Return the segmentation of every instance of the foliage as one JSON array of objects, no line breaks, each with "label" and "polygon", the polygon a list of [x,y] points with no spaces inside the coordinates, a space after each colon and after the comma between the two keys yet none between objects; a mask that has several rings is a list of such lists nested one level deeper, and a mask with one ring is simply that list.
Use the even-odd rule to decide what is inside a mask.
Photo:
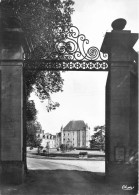
[{"label": "foliage", "polygon": [[75,148],[71,145],[70,144],[69,149],[70,151],[74,149]]},{"label": "foliage", "polygon": [[41,139],[37,138],[36,133],[37,131],[41,131],[42,129],[41,124],[39,122],[33,121],[28,121],[27,124],[27,133],[26,138],[27,146],[38,147],[39,147],[42,141]]},{"label": "foliage", "polygon": [[73,150],[73,146],[68,144],[61,144],[60,148],[62,152]]},{"label": "foliage", "polygon": [[[65,34],[66,26],[69,26],[71,23],[71,15],[74,11],[72,7],[74,3],[72,0],[26,0],[3,0],[1,3],[2,6],[7,8],[9,5],[14,12],[16,16],[20,21],[25,37],[29,46],[29,49],[25,48],[25,58],[30,60],[25,64],[29,68],[24,71],[24,95],[25,99],[24,104],[26,104],[26,117],[27,125],[26,123],[27,135],[27,143],[36,145],[37,141],[35,137],[36,125],[35,118],[36,120],[36,112],[34,103],[29,101],[29,97],[32,91],[35,89],[36,94],[42,101],[48,99],[48,104],[46,108],[48,112],[54,109],[59,106],[59,103],[51,101],[51,94],[57,92],[62,91],[63,84],[63,80],[60,72],[39,70],[42,64],[42,60],[53,51],[56,43],[65,39]],[[61,31],[58,30],[61,25]]]},{"label": "foliage", "polygon": [[62,29],[64,33],[64,31],[67,24],[68,26],[71,22],[71,14],[73,13],[73,9],[72,7],[74,3],[72,0],[63,0],[65,1],[57,0],[7,0],[3,0],[2,3],[7,5],[7,4],[11,6],[22,24],[22,27],[26,35],[27,39],[31,40],[32,47],[36,49],[35,55],[36,54],[34,57],[35,59],[42,58],[42,57],[46,51],[49,51],[53,49],[55,42],[55,41],[62,40],[64,35],[63,33],[58,33],[56,30],[58,26],[62,26]]},{"label": "foliage", "polygon": [[41,140],[36,137],[36,131],[41,131],[42,129],[41,125],[39,125],[41,124],[37,122],[36,117],[37,111],[35,107],[35,104],[33,100],[28,100],[26,106],[26,118],[27,122],[26,127],[27,130],[26,135],[26,142],[28,146],[36,147],[40,145],[41,144]]},{"label": "foliage", "polygon": [[[30,46],[31,53],[27,54],[26,52],[26,57],[30,57],[28,58],[34,61],[28,61],[30,67],[25,73],[25,78],[26,94],[28,97],[36,86],[36,93],[41,100],[48,99],[50,100],[50,94],[55,92],[62,91],[63,81],[60,72],[48,71],[50,72],[42,71],[37,71],[41,64],[42,63],[37,61],[45,58],[50,52],[54,51],[55,44],[59,41],[63,41],[65,37],[64,33],[67,25],[68,27],[71,23],[71,14],[74,12],[72,7],[74,3],[72,0],[40,0],[42,1],[36,0],[3,0],[1,4],[4,6],[10,5],[14,11],[21,22],[23,31],[24,31],[26,39],[27,39]],[[52,109],[57,107],[59,105],[52,102],[48,106]],[[58,30],[59,26],[61,26],[61,31]],[[34,60],[37,60],[35,63]]]},{"label": "foliage", "polygon": [[29,121],[35,121],[36,119],[37,110],[36,110],[34,101],[33,100],[29,100],[28,102],[27,100],[26,109],[26,120]]},{"label": "foliage", "polygon": [[66,144],[62,144],[61,143],[60,148],[62,152],[66,151]]},{"label": "foliage", "polygon": [[103,126],[98,126],[94,127],[94,132],[95,132],[93,136],[92,134],[92,140],[90,142],[90,147],[93,148],[97,148],[97,147],[103,150],[105,149],[105,125]]}]

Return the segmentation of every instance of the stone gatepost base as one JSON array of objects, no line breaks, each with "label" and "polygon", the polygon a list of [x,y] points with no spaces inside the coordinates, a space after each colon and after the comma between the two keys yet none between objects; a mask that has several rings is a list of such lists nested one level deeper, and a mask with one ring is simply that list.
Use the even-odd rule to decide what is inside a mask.
[{"label": "stone gatepost base", "polygon": [[130,187],[128,186],[133,187],[133,191],[136,192],[138,191],[138,171],[134,169],[131,165],[124,162],[123,163],[109,162],[109,168],[106,173],[106,179],[109,183],[109,185],[114,184],[118,185],[119,187],[119,189],[121,189],[125,186]]},{"label": "stone gatepost base", "polygon": [[23,182],[24,178],[24,163],[20,161],[4,161],[0,163],[0,180],[1,184],[21,184]]}]

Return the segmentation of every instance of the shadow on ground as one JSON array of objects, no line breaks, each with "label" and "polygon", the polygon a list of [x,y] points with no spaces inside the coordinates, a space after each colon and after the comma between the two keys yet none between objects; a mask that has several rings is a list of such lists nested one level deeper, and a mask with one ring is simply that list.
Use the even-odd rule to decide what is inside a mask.
[{"label": "shadow on ground", "polygon": [[[62,170],[29,170],[28,174],[26,175],[24,183],[22,185],[10,186],[2,186],[0,195],[120,195],[137,194],[137,190],[135,186],[135,181],[126,181],[119,182],[119,179],[113,178],[107,180],[104,174],[100,173],[96,173],[80,171]],[[134,189],[130,191],[126,191],[122,190],[122,185],[134,185]]]}]

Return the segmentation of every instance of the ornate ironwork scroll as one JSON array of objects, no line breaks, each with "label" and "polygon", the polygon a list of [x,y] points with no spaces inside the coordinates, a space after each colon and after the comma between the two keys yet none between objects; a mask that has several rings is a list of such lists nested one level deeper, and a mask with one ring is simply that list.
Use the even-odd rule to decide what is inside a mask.
[{"label": "ornate ironwork scroll", "polygon": [[[41,60],[37,62],[41,65],[39,69],[45,69],[52,70],[50,69],[57,70],[107,70],[108,68],[108,55],[101,52],[98,48],[93,46],[88,48],[86,47],[89,43],[89,39],[86,39],[85,35],[81,34],[80,33],[78,28],[74,26],[70,26],[66,28],[66,33],[65,30],[63,34],[64,40],[62,41],[56,42],[55,46],[52,52],[48,52],[44,57],[42,60]],[[57,30],[57,33],[62,33],[62,29],[60,26]],[[27,67],[28,62],[25,66]]]},{"label": "ornate ironwork scroll", "polygon": [[[89,44],[89,40],[87,39],[86,39],[85,35],[81,34],[80,33],[78,28],[74,26],[70,26],[67,30],[66,32],[65,39],[64,41],[57,43],[56,42],[55,49],[56,51],[51,53],[47,58],[63,60],[76,60],[74,61],[81,60],[87,60],[85,61],[92,60],[99,60],[103,61],[104,60],[108,60],[108,55],[106,54],[101,53],[98,48],[93,46],[87,49],[86,49],[85,45]],[[59,28],[58,30],[62,32],[62,31],[59,26]]]}]

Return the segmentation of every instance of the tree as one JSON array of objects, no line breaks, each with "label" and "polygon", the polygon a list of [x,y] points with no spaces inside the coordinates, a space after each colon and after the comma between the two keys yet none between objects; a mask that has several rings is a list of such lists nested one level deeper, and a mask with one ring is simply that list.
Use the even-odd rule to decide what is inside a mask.
[{"label": "tree", "polygon": [[[72,7],[74,3],[72,0],[28,0],[4,0],[3,0],[0,5],[7,8],[9,6],[14,12],[16,16],[20,21],[24,34],[30,46],[31,53],[25,53],[25,58],[30,60],[24,65],[28,65],[29,68],[24,71],[24,105],[26,105],[26,113],[24,117],[26,120],[26,124],[24,124],[24,144],[25,146],[26,135],[27,137],[28,128],[31,130],[28,126],[28,114],[31,118],[31,112],[29,104],[29,99],[31,92],[35,89],[36,94],[42,101],[48,98],[48,104],[46,108],[48,112],[49,111],[54,109],[59,106],[59,103],[51,101],[51,93],[62,91],[63,84],[63,80],[60,72],[50,71],[38,71],[38,68],[41,67],[42,63],[44,64],[41,60],[47,58],[54,49],[56,43],[65,39],[65,33],[66,29],[71,23],[71,14],[74,12]],[[24,145],[24,160],[26,161],[26,150]],[[61,27],[59,32],[59,26]]]},{"label": "tree", "polygon": [[42,129],[42,128],[40,123],[33,120],[32,121],[28,121],[27,124],[27,133],[26,138],[27,146],[35,147],[39,147],[42,141],[41,139],[36,136],[36,132],[39,131],[43,130]]},{"label": "tree", "polygon": [[35,107],[35,104],[33,100],[29,100],[27,101],[26,110],[26,130],[27,128],[26,135],[26,142],[27,146],[30,146],[35,147],[40,146],[41,142],[41,140],[36,137],[36,133],[37,131],[41,131],[42,129],[41,124],[38,122],[37,121],[36,117],[37,111]]},{"label": "tree", "polygon": [[64,152],[66,151],[66,144],[61,144],[60,147],[61,151]]},{"label": "tree", "polygon": [[[25,80],[26,96],[28,97],[35,87],[36,89],[36,93],[41,100],[48,99],[48,103],[47,110],[49,111],[55,108],[60,105],[56,103],[52,101],[51,102],[51,98],[50,94],[55,92],[62,91],[63,81],[60,72],[50,71],[49,72],[43,71],[38,71],[38,67],[42,66],[42,61],[38,61],[46,58],[54,49],[56,43],[65,39],[65,33],[66,29],[71,23],[71,14],[74,12],[72,7],[74,3],[72,0],[41,0],[3,0],[2,3],[3,6],[10,6],[14,11],[17,17],[21,22],[22,28],[27,39],[30,44],[31,52],[30,54],[26,54],[26,57],[30,57],[28,58],[34,61],[28,61],[30,68],[26,72],[24,76]],[[59,32],[59,26],[61,27]]]},{"label": "tree", "polygon": [[92,134],[92,141],[91,139],[90,144],[91,148],[99,147],[100,149],[105,150],[105,125],[101,126],[98,126],[94,127],[94,132],[95,132],[93,136]]},{"label": "tree", "polygon": [[35,121],[36,119],[37,110],[36,110],[34,101],[32,100],[28,100],[26,106],[26,120],[29,121]]}]

